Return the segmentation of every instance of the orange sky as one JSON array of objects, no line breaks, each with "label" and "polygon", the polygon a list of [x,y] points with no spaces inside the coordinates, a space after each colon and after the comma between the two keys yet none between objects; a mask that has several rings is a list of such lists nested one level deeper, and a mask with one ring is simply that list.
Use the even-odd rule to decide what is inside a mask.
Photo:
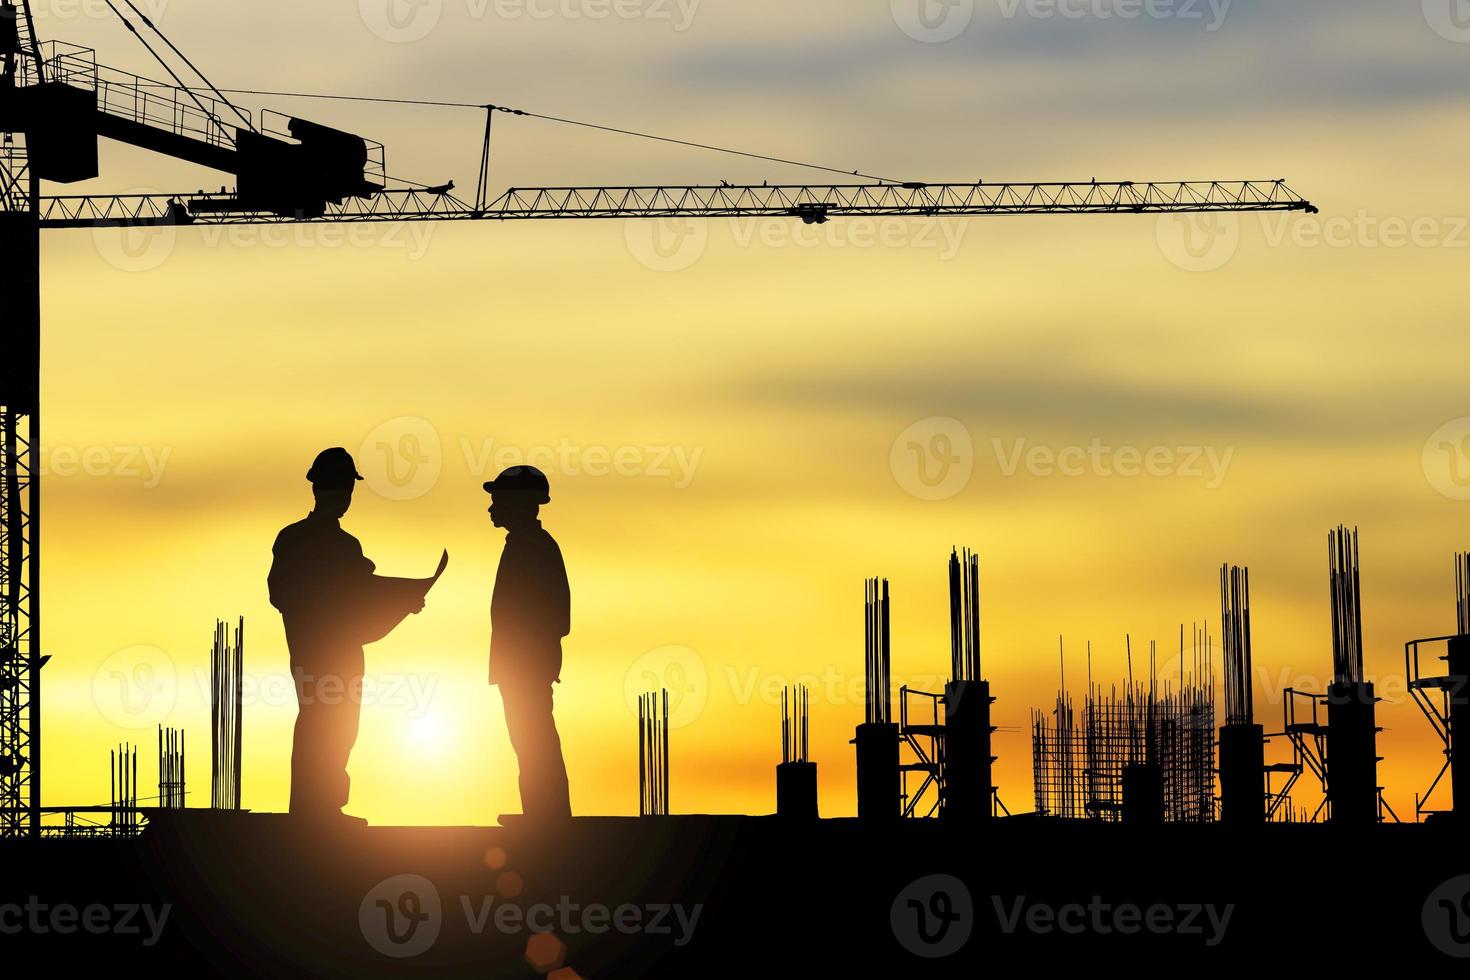
[{"label": "orange sky", "polygon": [[[1210,223],[1136,217],[987,219],[966,222],[554,223],[46,233],[44,268],[46,783],[47,805],[104,802],[108,746],[137,741],[152,781],[155,724],[188,730],[191,805],[208,804],[208,647],[215,617],[247,617],[246,807],[285,808],[292,702],[281,625],[264,592],[271,540],[310,506],[302,473],[320,447],[347,445],[370,478],[344,523],[387,574],[426,575],[444,546],[452,564],[423,612],[373,648],[351,809],[381,823],[483,823],[518,805],[497,694],[484,684],[489,597],[499,545],[479,482],[532,453],[554,484],[545,521],[568,557],[574,616],[557,708],[579,812],[636,810],[635,693],[660,682],[675,688],[671,802],[676,812],[772,810],[781,684],[808,680],[824,814],[853,812],[852,727],[861,720],[861,579],[892,580],[895,680],[935,689],[948,662],[945,560],[955,544],[980,553],[984,663],[995,694],[1000,795],[1013,810],[1030,808],[1029,710],[1053,697],[1063,634],[1070,686],[1079,691],[1088,639],[1098,677],[1122,676],[1124,634],[1174,650],[1181,623],[1218,622],[1218,564],[1229,559],[1252,568],[1259,721],[1279,727],[1281,686],[1321,687],[1330,669],[1324,534],[1339,521],[1361,526],[1368,671],[1385,687],[1382,781],[1402,817],[1441,761],[1430,729],[1402,693],[1403,641],[1452,630],[1451,553],[1469,545],[1470,406],[1464,393],[1467,212],[1462,173],[1465,36],[1413,5],[1236,2],[1221,23],[1039,15],[1034,5],[985,3],[950,41],[916,39],[884,5],[705,2],[607,19],[451,0],[403,6],[391,29],[372,0],[304,8],[275,0],[217,10],[176,2],[154,11],[161,26],[220,86],[487,101],[911,179],[1287,179],[1323,213]],[[497,123],[494,184],[800,180],[814,173],[506,117]],[[474,111],[254,100],[382,139],[393,174],[471,185],[481,121]],[[41,35],[94,45],[109,65],[157,73],[120,27],[84,4],[41,17]],[[215,187],[222,177],[109,149],[101,181],[56,192]],[[1128,471],[1130,453],[1152,454],[1151,472]]]}]

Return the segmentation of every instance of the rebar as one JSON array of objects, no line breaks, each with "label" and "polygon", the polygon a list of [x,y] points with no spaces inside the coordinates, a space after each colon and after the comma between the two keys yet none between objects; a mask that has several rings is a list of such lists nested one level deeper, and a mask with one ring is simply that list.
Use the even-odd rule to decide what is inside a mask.
[{"label": "rebar", "polygon": [[953,681],[976,681],[981,678],[980,661],[980,633],[978,556],[965,549],[962,557],[959,551],[953,549],[949,563],[950,611],[951,619],[951,676]]},{"label": "rebar", "polygon": [[185,743],[183,730],[159,726],[158,733],[159,771],[158,794],[159,806],[166,808],[182,808],[185,804]]},{"label": "rebar", "polygon": [[865,582],[865,669],[866,687],[865,696],[866,722],[871,723],[887,723],[891,720],[890,663],[890,600],[888,580],[873,578]]},{"label": "rebar", "polygon": [[1457,635],[1470,635],[1470,552],[1455,554],[1455,565],[1457,625]]},{"label": "rebar", "polygon": [[243,617],[240,617],[231,640],[224,621],[217,621],[214,634],[211,661],[212,778],[211,804],[214,809],[239,810],[241,802],[242,711],[243,672]]},{"label": "rebar", "polygon": [[1253,679],[1248,568],[1227,565],[1221,568],[1221,596],[1226,724],[1253,724]]},{"label": "rebar", "polygon": [[1183,666],[1186,654],[1181,626],[1181,665],[1177,692],[1168,681],[1161,682],[1157,672],[1157,644],[1150,643],[1150,677],[1134,680],[1131,669],[1131,639],[1125,641],[1130,663],[1130,678],[1121,686],[1093,685],[1089,666],[1088,690],[1079,727],[1069,693],[1061,689],[1050,712],[1032,712],[1033,781],[1037,812],[1066,818],[1117,821],[1123,817],[1123,769],[1137,765],[1158,765],[1163,775],[1164,819],[1173,822],[1205,822],[1214,816],[1215,724],[1211,642],[1207,634],[1196,627],[1194,655],[1187,673]]},{"label": "rebar", "polygon": [[1337,684],[1355,684],[1363,681],[1363,666],[1358,533],[1354,528],[1350,533],[1343,525],[1328,534],[1334,677]]},{"label": "rebar", "polygon": [[651,692],[639,696],[639,783],[641,816],[666,816],[669,812],[669,758],[668,691],[663,689],[659,692]]},{"label": "rebar", "polygon": [[782,689],[782,763],[808,762],[809,728],[808,689],[804,684]]}]

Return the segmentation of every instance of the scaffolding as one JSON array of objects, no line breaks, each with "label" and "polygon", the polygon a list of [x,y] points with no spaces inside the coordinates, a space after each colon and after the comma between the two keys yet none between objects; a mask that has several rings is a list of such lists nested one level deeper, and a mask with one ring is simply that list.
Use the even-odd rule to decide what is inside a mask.
[{"label": "scaffolding", "polygon": [[1037,813],[1072,819],[1123,820],[1126,782],[1130,770],[1157,769],[1163,819],[1170,822],[1209,822],[1215,815],[1215,708],[1213,674],[1208,640],[1196,632],[1196,654],[1189,672],[1182,667],[1178,682],[1160,682],[1151,668],[1149,681],[1132,681],[1105,689],[1090,682],[1079,725],[1070,694],[1060,691],[1051,710],[1032,712],[1033,783]]},{"label": "scaffolding", "polygon": [[[1456,736],[1470,728],[1470,553],[1457,553],[1454,558],[1456,629],[1455,635],[1416,639],[1405,644],[1405,674],[1411,696],[1431,726],[1442,748],[1444,761],[1426,791],[1415,794],[1415,819],[1417,823],[1436,813],[1460,813],[1470,808],[1470,765],[1460,752]],[[1443,793],[1436,797],[1436,790],[1445,785],[1448,774],[1451,797],[1446,807]],[[1444,664],[1439,668],[1421,666],[1421,647],[1426,649],[1423,659]]]}]

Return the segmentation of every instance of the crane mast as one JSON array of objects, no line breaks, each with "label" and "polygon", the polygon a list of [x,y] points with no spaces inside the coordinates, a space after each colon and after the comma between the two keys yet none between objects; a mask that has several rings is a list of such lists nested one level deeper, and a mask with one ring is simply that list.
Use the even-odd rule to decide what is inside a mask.
[{"label": "crane mast", "polygon": [[[1048,214],[1171,214],[1317,210],[1279,180],[1141,182],[937,183],[876,181],[868,183],[511,188],[493,197],[488,193],[489,121],[497,107],[489,106],[478,185],[473,204],[454,196],[452,182],[432,188],[388,178],[381,144],[304,119],[243,111],[200,75],[208,88],[189,88],[140,33],[152,30],[193,72],[199,71],[128,1],[142,28],[113,8],[175,80],[163,83],[98,65],[90,49],[35,38],[29,0],[0,0],[0,264],[5,355],[0,373],[0,837],[39,836],[41,807],[40,678],[43,664],[40,627],[40,484],[34,469],[40,443],[40,231],[121,226],[444,220],[509,220],[782,217],[813,224],[859,215],[904,217]],[[235,186],[216,193],[41,196],[41,181],[68,183],[98,177],[98,138],[114,140],[232,176]]]}]

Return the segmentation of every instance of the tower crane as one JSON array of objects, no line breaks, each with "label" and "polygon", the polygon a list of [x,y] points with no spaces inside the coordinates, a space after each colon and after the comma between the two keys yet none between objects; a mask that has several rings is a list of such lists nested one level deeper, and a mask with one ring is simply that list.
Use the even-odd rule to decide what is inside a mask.
[{"label": "tower crane", "polygon": [[[499,113],[526,113],[488,104],[480,169],[472,201],[454,195],[452,183],[429,186],[388,178],[381,144],[301,118],[241,109],[219,90],[128,0],[106,3],[165,69],[173,81],[161,82],[98,65],[91,49],[36,38],[30,0],[0,0],[0,263],[5,357],[0,373],[0,837],[39,836],[41,807],[41,637],[39,440],[40,246],[42,230],[131,226],[388,221],[776,217],[816,224],[851,216],[947,216],[1316,211],[1279,180],[1143,182],[935,183],[890,180],[845,173],[842,182],[750,186],[738,185],[513,187],[493,196],[488,187],[491,124]],[[98,177],[101,137],[225,174],[235,185],[215,193],[42,195],[43,182],[66,184]],[[174,63],[204,83],[187,85]]]}]

